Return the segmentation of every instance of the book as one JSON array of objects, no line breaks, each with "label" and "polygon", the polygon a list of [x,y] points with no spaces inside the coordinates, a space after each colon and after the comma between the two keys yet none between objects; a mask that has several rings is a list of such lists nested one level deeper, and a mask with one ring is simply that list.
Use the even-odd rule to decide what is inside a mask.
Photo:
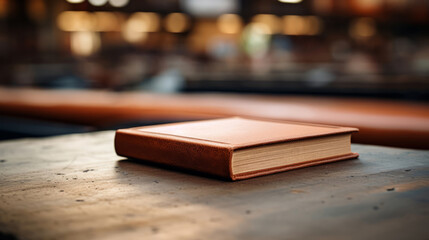
[{"label": "book", "polygon": [[359,130],[354,128],[282,121],[271,121],[234,117],[218,119],[156,125],[117,130],[115,137],[115,150],[118,155],[126,157],[139,159],[173,167],[191,170],[232,180],[244,179],[314,165],[353,158],[357,158],[359,154],[351,152],[351,133]]}]

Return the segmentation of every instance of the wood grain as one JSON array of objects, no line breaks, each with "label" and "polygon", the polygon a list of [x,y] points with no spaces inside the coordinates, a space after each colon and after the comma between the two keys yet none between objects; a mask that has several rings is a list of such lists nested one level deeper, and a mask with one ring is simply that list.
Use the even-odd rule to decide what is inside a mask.
[{"label": "wood grain", "polygon": [[360,145],[353,145],[352,150],[361,154],[359,159],[328,164],[237,182],[228,182],[164,168],[116,156],[113,147],[113,131],[81,134],[39,139],[29,139],[0,142],[0,237],[12,239],[225,239],[385,239],[427,239],[429,232],[427,225],[429,218],[429,152]]}]

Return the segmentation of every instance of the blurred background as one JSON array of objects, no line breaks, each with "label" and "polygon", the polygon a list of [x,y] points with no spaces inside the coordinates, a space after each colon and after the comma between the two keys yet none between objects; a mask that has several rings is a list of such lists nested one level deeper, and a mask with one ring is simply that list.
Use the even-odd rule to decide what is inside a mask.
[{"label": "blurred background", "polygon": [[415,143],[428,140],[429,54],[429,1],[423,0],[161,0],[0,0],[0,131],[5,139],[20,137],[52,135],[183,120],[188,120],[237,115],[275,119],[341,124],[363,128],[363,135],[370,129],[378,131],[401,129],[393,135],[377,132],[359,142],[380,144],[381,135],[397,139],[402,136],[397,142],[423,132],[423,138],[414,139]]}]

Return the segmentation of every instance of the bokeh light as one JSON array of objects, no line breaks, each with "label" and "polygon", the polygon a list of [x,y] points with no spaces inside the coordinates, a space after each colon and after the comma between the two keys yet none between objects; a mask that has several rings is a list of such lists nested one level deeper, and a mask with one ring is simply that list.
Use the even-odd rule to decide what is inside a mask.
[{"label": "bokeh light", "polygon": [[183,32],[187,30],[189,26],[190,22],[189,17],[186,15],[182,13],[172,13],[168,15],[167,15],[165,19],[164,26],[165,28],[168,32],[177,33]]},{"label": "bokeh light", "polygon": [[98,34],[93,32],[89,32],[85,31],[86,32],[72,32],[70,36],[70,42],[71,52],[76,55],[83,56],[88,56],[92,54],[98,50],[100,48],[101,44],[100,38]]},{"label": "bokeh light", "polygon": [[217,20],[217,24],[220,31],[227,34],[235,34],[241,31],[243,26],[243,22],[240,16],[236,14],[222,14]]},{"label": "bokeh light", "polygon": [[129,2],[129,0],[109,0],[110,5],[114,6],[115,7],[122,7],[126,6]]},{"label": "bokeh light", "polygon": [[350,26],[349,31],[350,36],[355,39],[362,39],[369,38],[375,35],[376,31],[376,28],[374,19],[366,17],[362,18],[359,18],[353,21]]},{"label": "bokeh light", "polygon": [[64,31],[93,31],[96,24],[96,20],[94,17],[94,15],[88,12],[82,11],[65,11],[60,14],[57,19],[57,24],[60,29]]},{"label": "bokeh light", "polygon": [[252,18],[252,22],[259,23],[265,25],[268,30],[268,34],[275,34],[281,31],[281,20],[276,16],[272,14],[257,14]]},{"label": "bokeh light", "polygon": [[94,6],[102,6],[106,4],[108,0],[88,0],[89,3]]},{"label": "bokeh light", "polygon": [[85,1],[86,0],[67,0],[67,2],[72,3],[81,3]]}]

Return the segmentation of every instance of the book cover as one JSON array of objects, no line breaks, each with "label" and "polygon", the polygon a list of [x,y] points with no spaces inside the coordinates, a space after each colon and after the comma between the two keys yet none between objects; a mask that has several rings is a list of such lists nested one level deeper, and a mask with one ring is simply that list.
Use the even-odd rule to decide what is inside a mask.
[{"label": "book cover", "polygon": [[116,130],[115,139],[115,150],[118,155],[157,163],[179,168],[187,169],[232,180],[244,179],[323,163],[359,157],[357,153],[350,152],[350,137],[352,132],[359,131],[355,128],[342,127],[303,123],[280,121],[268,121],[235,117],[219,119],[157,125]]}]

